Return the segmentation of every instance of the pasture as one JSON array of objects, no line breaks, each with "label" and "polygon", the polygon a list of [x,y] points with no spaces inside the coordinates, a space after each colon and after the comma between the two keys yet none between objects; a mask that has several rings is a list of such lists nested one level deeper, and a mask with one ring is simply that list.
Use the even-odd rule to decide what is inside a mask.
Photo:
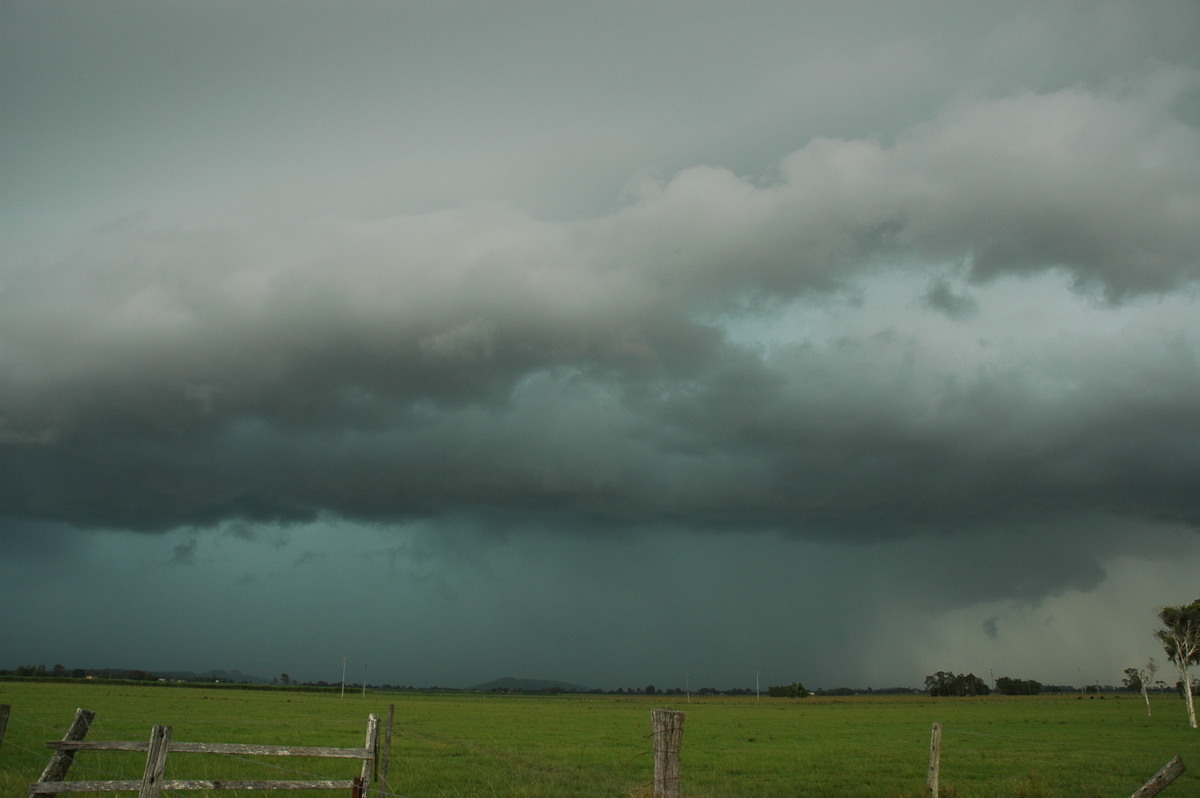
[{"label": "pasture", "polygon": [[[388,794],[413,798],[481,797],[649,796],[652,772],[651,709],[669,707],[687,712],[682,749],[682,795],[686,798],[740,798],[807,795],[889,798],[924,796],[932,722],[942,723],[941,795],[961,798],[1028,796],[1128,796],[1177,753],[1190,769],[1163,793],[1164,798],[1200,795],[1200,732],[1187,728],[1181,701],[1174,695],[1153,696],[1153,717],[1148,719],[1140,697],[1126,694],[1089,700],[1075,695],[957,699],[898,696],[791,699],[657,696],[519,696],[496,694],[383,692],[324,694],[282,689],[266,691],[125,684],[0,682],[0,702],[13,706],[0,756],[0,796],[23,796],[49,759],[43,742],[60,738],[78,706],[98,712],[89,740],[146,740],[153,724],[172,725],[176,741],[361,747],[368,713],[376,712],[386,721],[389,704],[395,707]],[[167,774],[175,778],[346,778],[356,770],[344,761],[189,755],[172,755]],[[81,752],[70,774],[75,779],[140,778],[145,755],[109,752]],[[210,798],[259,797],[263,792],[213,792]],[[310,792],[309,797],[340,795],[334,792]]]}]

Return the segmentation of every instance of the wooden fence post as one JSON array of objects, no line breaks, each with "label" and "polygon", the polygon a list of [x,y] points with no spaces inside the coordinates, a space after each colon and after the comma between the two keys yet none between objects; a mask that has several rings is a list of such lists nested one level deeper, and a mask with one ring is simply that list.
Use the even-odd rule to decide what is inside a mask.
[{"label": "wooden fence post", "polygon": [[363,798],[368,798],[378,769],[379,717],[376,713],[371,713],[368,717],[365,746],[368,756],[364,759],[361,774],[363,785]]},{"label": "wooden fence post", "polygon": [[685,712],[657,709],[652,711],[653,738],[654,744],[654,771],[653,794],[654,798],[677,798],[680,794],[681,766],[679,753],[681,746]]},{"label": "wooden fence post", "polygon": [[935,722],[932,726],[929,764],[927,786],[931,798],[937,798],[939,793],[940,750],[941,746],[941,724]]},{"label": "wooden fence post", "polygon": [[138,798],[159,798],[172,732],[172,726],[155,725],[152,729],[145,768],[140,787]]},{"label": "wooden fence post", "polygon": [[1156,795],[1183,773],[1186,769],[1181,757],[1177,755],[1169,762],[1144,785],[1131,796],[1131,798],[1149,798]]},{"label": "wooden fence post", "polygon": [[[70,750],[56,750],[40,777],[38,782],[63,781],[74,760],[74,752]],[[95,712],[82,708],[78,708],[74,720],[61,741],[68,742],[82,741],[87,734],[94,719]],[[35,794],[31,787],[31,794]]]},{"label": "wooden fence post", "polygon": [[9,704],[0,704],[0,747],[2,747],[6,728],[11,708]]}]

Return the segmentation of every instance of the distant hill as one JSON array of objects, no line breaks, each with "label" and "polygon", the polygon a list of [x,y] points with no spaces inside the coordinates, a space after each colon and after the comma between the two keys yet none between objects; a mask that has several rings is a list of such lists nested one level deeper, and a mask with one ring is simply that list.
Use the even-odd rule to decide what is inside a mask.
[{"label": "distant hill", "polygon": [[551,692],[591,692],[590,688],[566,682],[550,680],[503,677],[468,689],[472,691],[487,692],[509,692],[528,693]]}]

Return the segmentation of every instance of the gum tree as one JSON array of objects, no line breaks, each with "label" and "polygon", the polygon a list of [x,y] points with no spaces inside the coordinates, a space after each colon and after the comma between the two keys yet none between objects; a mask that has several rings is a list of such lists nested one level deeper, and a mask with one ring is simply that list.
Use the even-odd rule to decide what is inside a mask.
[{"label": "gum tree", "polygon": [[1152,716],[1151,706],[1148,695],[1148,689],[1153,680],[1159,666],[1152,656],[1142,668],[1125,668],[1126,677],[1122,682],[1129,690],[1139,692],[1145,701],[1148,717]]},{"label": "gum tree", "polygon": [[1179,670],[1185,700],[1190,728],[1197,728],[1197,723],[1191,685],[1189,666],[1200,662],[1200,597],[1190,604],[1174,607],[1162,607],[1157,615],[1164,626],[1156,634],[1162,643],[1169,660],[1175,663]]},{"label": "gum tree", "polygon": [[1146,705],[1148,718],[1152,716],[1151,710],[1151,706],[1148,695],[1148,687],[1157,672],[1159,665],[1153,657],[1150,657],[1145,666],[1138,671],[1140,686],[1140,691]]}]

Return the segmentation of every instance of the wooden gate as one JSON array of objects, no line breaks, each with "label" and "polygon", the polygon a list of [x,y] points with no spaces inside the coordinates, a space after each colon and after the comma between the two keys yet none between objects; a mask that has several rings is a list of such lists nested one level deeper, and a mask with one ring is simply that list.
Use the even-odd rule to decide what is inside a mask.
[{"label": "wooden gate", "polygon": [[[38,781],[30,786],[29,797],[78,792],[134,791],[139,793],[139,798],[157,798],[162,790],[309,790],[336,789],[350,790],[356,798],[366,798],[370,793],[378,768],[379,716],[369,714],[364,747],[356,748],[177,742],[171,740],[172,726],[154,725],[148,741],[89,741],[84,739],[95,716],[94,712],[80,708],[63,739],[46,743],[54,753]],[[348,779],[272,780],[168,779],[164,775],[168,754],[192,753],[358,759],[362,761],[361,775]],[[67,781],[66,776],[78,751],[144,751],[148,754],[142,780]]]}]

